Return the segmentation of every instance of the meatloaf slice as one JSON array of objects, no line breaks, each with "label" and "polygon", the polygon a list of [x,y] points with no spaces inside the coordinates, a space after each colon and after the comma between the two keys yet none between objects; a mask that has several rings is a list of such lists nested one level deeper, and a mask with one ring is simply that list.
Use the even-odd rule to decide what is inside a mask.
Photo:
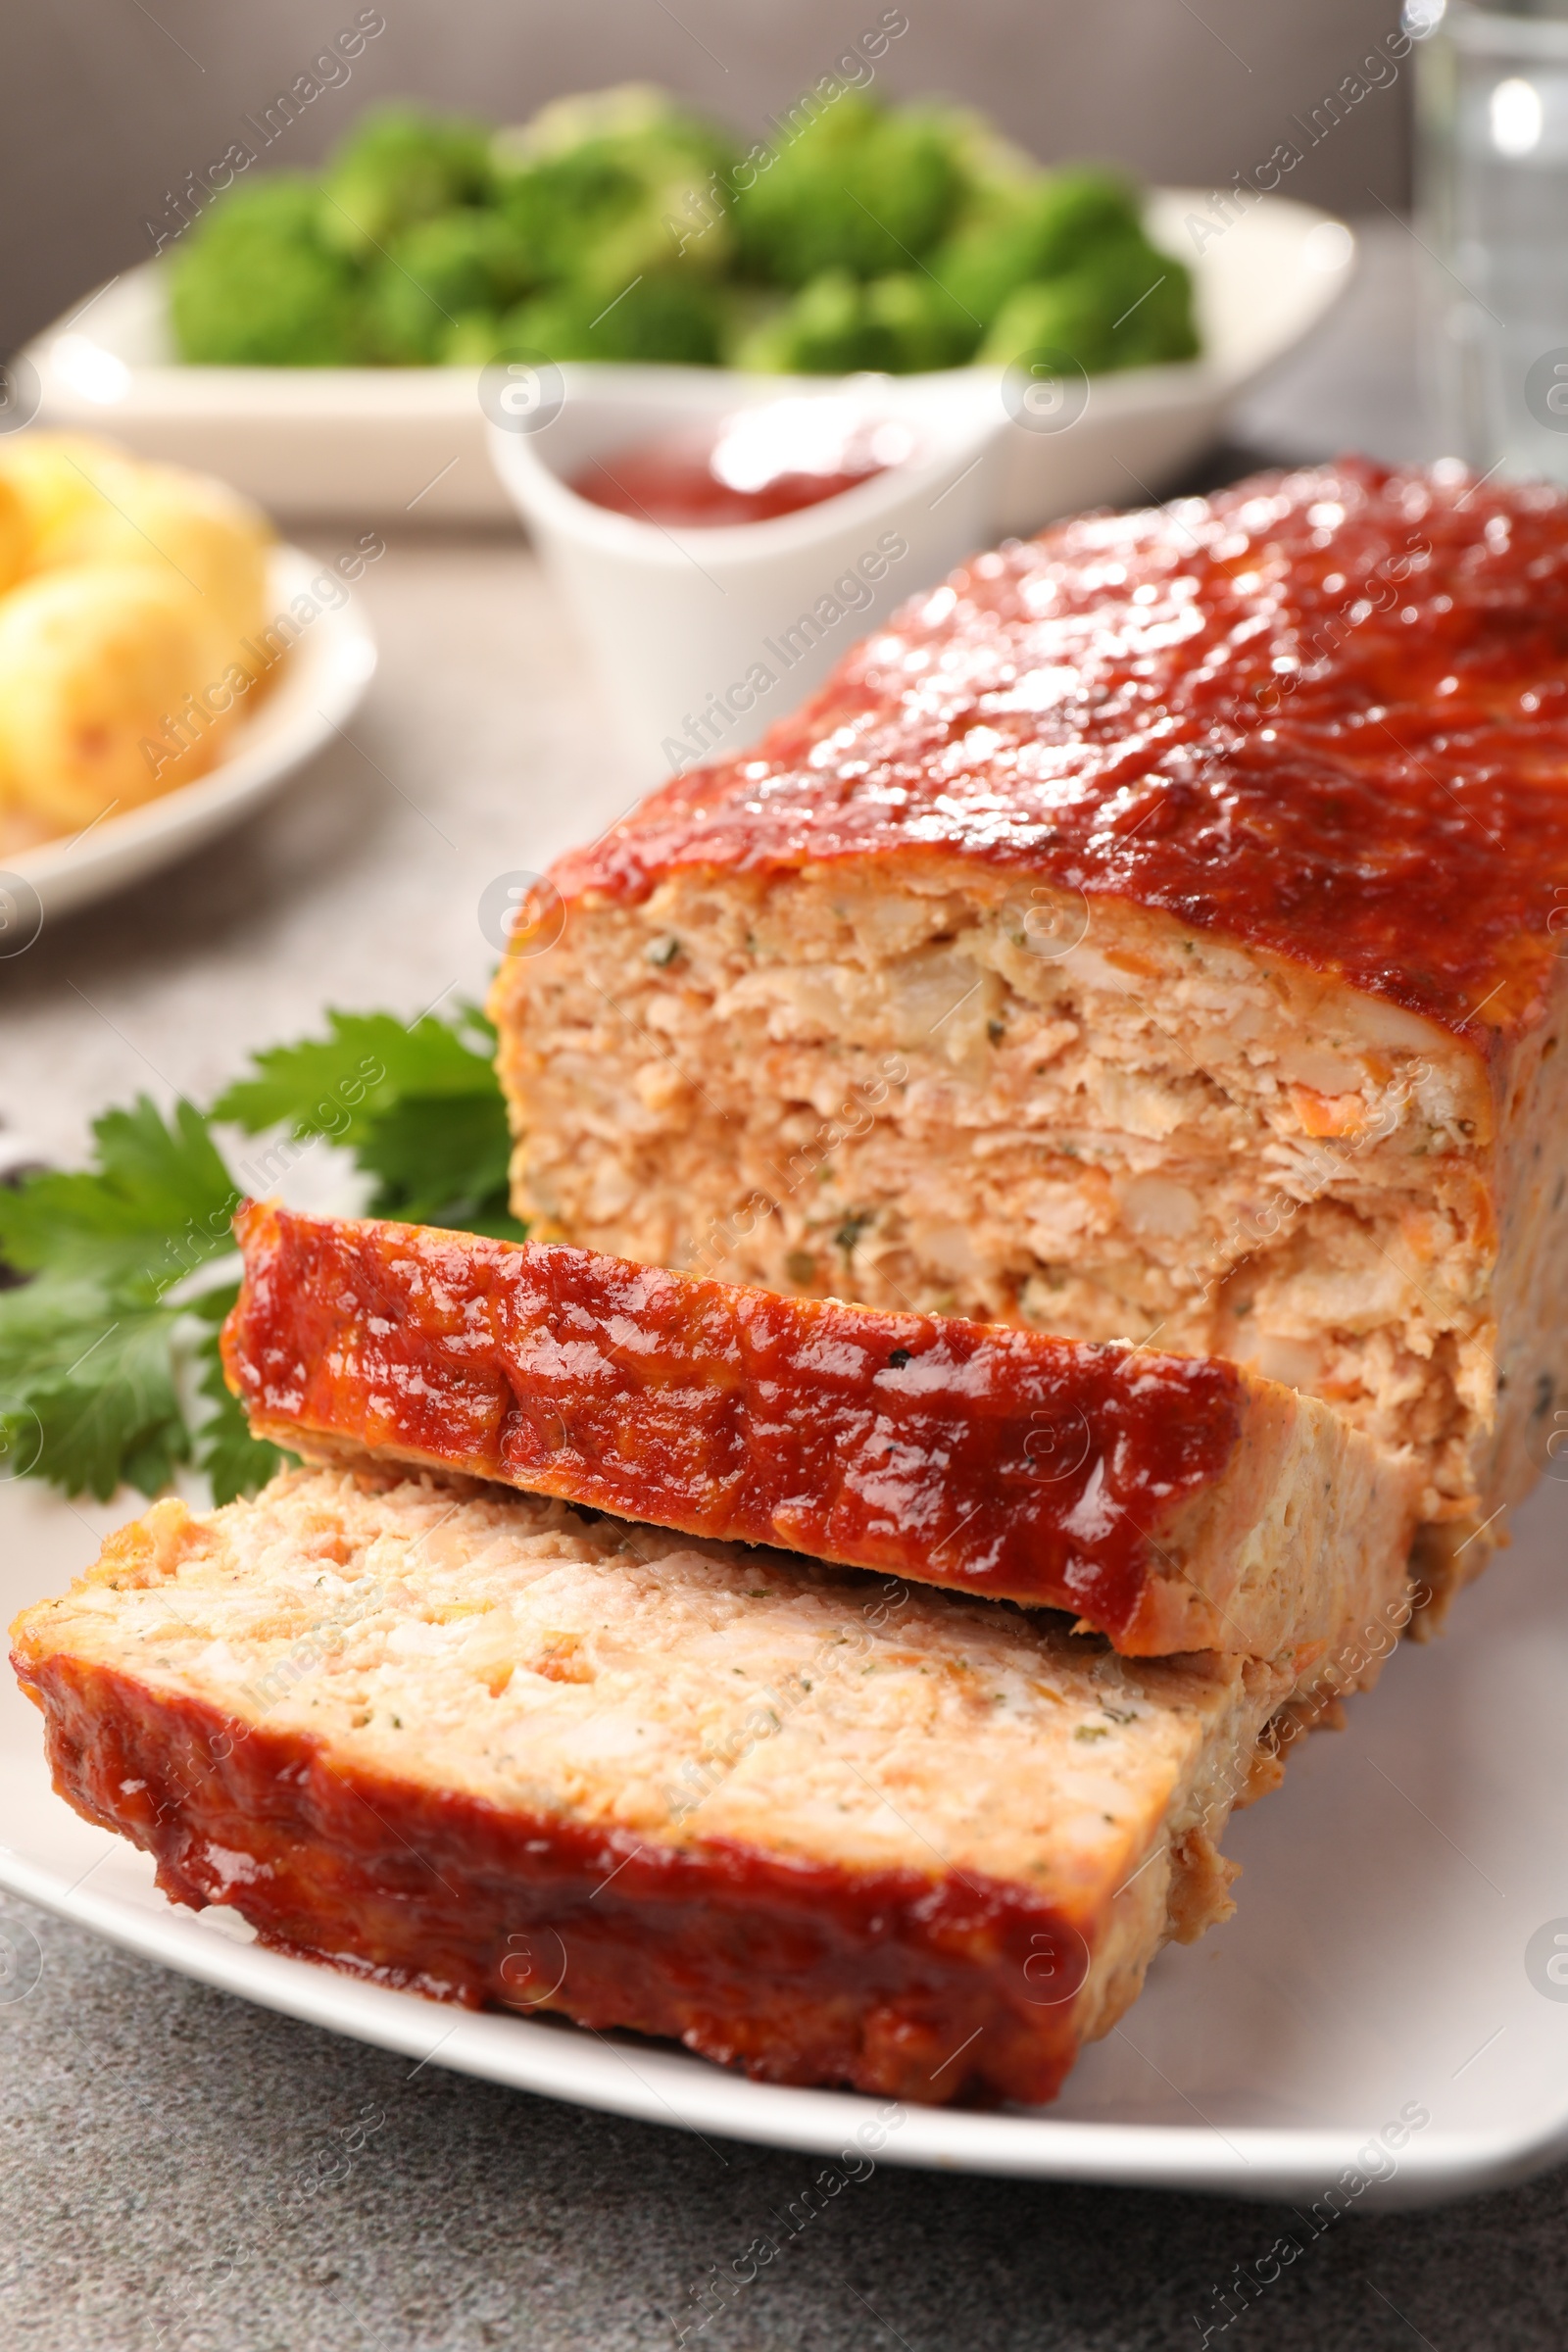
[{"label": "meatloaf slice", "polygon": [[1207,1656],[1132,1663],[1055,1621],[814,1564],[575,1515],[560,1503],[460,1482],[321,1469],[281,1474],[261,1496],[198,1517],[168,1499],[118,1535],[67,1595],[27,1609],[13,1628],[16,1672],[44,1712],[55,1786],[79,1811],[152,1852],[164,1891],[180,1902],[232,1904],[271,1945],[445,1999],[563,2011],[588,2025],[667,2035],[757,2076],[941,2101],[970,2094],[1050,2099],[1085,2039],[1104,2033],[1135,1996],[1157,1946],[1228,1915],[1231,1869],[1215,1852],[1230,1808],[1279,1772],[1264,1737],[1287,1678],[1266,1663]]},{"label": "meatloaf slice", "polygon": [[1422,1463],[1426,1566],[1448,1576],[1480,1565],[1568,1417],[1568,503],[1555,491],[1344,462],[1141,514],[1084,518],[977,560],[856,649],[816,698],[747,756],[686,774],[554,873],[564,906],[517,940],[495,987],[518,1214],[578,1245],[744,1282],[1231,1357],[1326,1399],[1357,1427]]},{"label": "meatloaf slice", "polygon": [[770,1544],[968,1592],[1072,1610],[1131,1655],[1206,1648],[1296,1657],[1302,1669],[1346,1645],[1404,1595],[1414,1477],[1317,1402],[1219,1362],[1056,1341],[1020,1329],[781,1298],[583,1252],[386,1222],[341,1221],[253,1204],[238,1219],[246,1277],[222,1337],[225,1371],[257,1433],[317,1458],[339,1447],[468,1473],[691,1534]]}]

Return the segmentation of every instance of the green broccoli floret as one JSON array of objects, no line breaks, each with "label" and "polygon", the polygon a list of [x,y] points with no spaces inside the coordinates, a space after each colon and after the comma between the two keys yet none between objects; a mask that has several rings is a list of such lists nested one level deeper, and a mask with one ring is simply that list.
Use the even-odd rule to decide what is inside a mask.
[{"label": "green broccoli floret", "polygon": [[672,273],[648,274],[607,302],[580,288],[559,288],[535,296],[510,311],[500,324],[494,358],[540,353],[555,361],[657,362],[702,366],[717,364],[722,311],[713,290],[695,276]]},{"label": "green broccoli floret", "polygon": [[1021,287],[1006,301],[976,356],[981,363],[1007,366],[1033,352],[1062,352],[1090,373],[1196,357],[1199,345],[1193,318],[1190,275],[1182,263],[1152,247],[1142,235],[1106,243],[1091,253],[1080,268],[1066,275]]},{"label": "green broccoli floret", "polygon": [[344,257],[323,245],[318,232],[316,184],[299,174],[275,173],[237,187],[218,201],[171,260],[170,314],[175,346],[181,360],[194,365],[326,366],[360,364],[369,356],[357,272]]},{"label": "green broccoli floret", "polygon": [[1045,174],[972,111],[935,104],[887,110],[861,89],[809,94],[786,115],[770,158],[743,169],[729,135],[651,87],[628,85],[555,102],[520,130],[490,135],[479,123],[395,103],[363,117],[319,182],[278,173],[237,188],[191,231],[170,265],[174,341],[186,361],[258,365],[480,364],[540,350],[556,360],[660,361],[807,373],[934,369],[1054,348],[1096,370],[1190,357],[1197,349],[1189,272],[1143,236],[1136,191],[1115,172],[1085,169]]},{"label": "green broccoli floret", "polygon": [[[642,272],[670,268],[677,260],[676,242],[664,225],[663,213],[638,173],[616,155],[600,146],[541,160],[503,185],[502,213],[529,258],[537,277],[546,284],[581,286],[607,300]],[[721,264],[726,254],[721,240],[707,247]]]},{"label": "green broccoli floret", "polygon": [[745,370],[767,373],[830,373],[891,368],[894,355],[892,336],[884,329],[874,329],[866,316],[862,286],[848,270],[829,270],[819,275],[789,304],[738,339],[732,363]]},{"label": "green broccoli floret", "polygon": [[931,246],[948,223],[960,190],[959,174],[942,122],[913,108],[889,116],[863,94],[848,91],[827,102],[804,98],[799,106],[819,109],[805,128],[778,147],[751,185],[736,192],[732,215],[743,268],[760,279],[800,287],[835,269],[865,279],[905,269]]},{"label": "green broccoli floret", "polygon": [[720,364],[727,368],[748,367],[747,352],[764,330],[770,330],[797,299],[780,289],[731,283],[721,288]]},{"label": "green broccoli floret", "polygon": [[678,264],[711,277],[723,273],[733,255],[727,215],[728,181],[736,151],[723,133],[651,90],[630,85],[548,106],[524,130],[497,141],[498,202],[532,255],[541,279],[597,290],[607,299],[643,271],[665,272]]},{"label": "green broccoli floret", "polygon": [[362,260],[387,244],[398,231],[460,205],[485,202],[491,192],[490,131],[468,119],[442,117],[401,102],[368,109],[334,154],[320,187],[321,233],[326,243]]},{"label": "green broccoli floret", "polygon": [[269,232],[276,236],[319,241],[316,213],[317,183],[306,173],[280,171],[239,180],[228,192],[218,198],[186,245],[215,232],[237,235],[241,229]]},{"label": "green broccoli floret", "polygon": [[928,119],[940,126],[958,176],[959,192],[949,229],[954,234],[986,216],[995,205],[1019,188],[1033,189],[1043,177],[1042,167],[1031,155],[1002,135],[984,115],[973,109],[928,104],[924,110]]},{"label": "green broccoli floret", "polygon": [[368,310],[379,356],[394,364],[431,364],[439,357],[446,335],[458,318],[465,313],[500,314],[531,285],[524,249],[511,225],[495,214],[467,206],[416,224],[396,236],[386,254],[376,259],[368,281]]},{"label": "green broccoli floret", "polygon": [[1128,248],[1126,285],[1137,290],[1129,293],[1129,307],[1120,315],[1112,337],[1117,347],[1116,367],[1126,367],[1187,361],[1199,356],[1200,349],[1190,270],[1182,262],[1146,242],[1136,259]]},{"label": "green broccoli floret", "polygon": [[842,270],[823,273],[789,303],[737,338],[732,347],[732,364],[751,370],[795,373],[833,373],[871,369],[903,373],[960,365],[972,352],[980,330],[934,281],[915,271],[893,272],[863,284]]},{"label": "green broccoli floret", "polygon": [[1092,275],[1078,274],[1021,286],[1005,301],[976,355],[980,363],[1009,367],[1033,355],[1063,356],[1089,373],[1101,372],[1112,364],[1110,353],[1111,316],[1106,310],[1102,288]]},{"label": "green broccoli floret", "polygon": [[472,367],[487,365],[503,357],[503,320],[489,311],[463,312],[446,324],[437,346],[436,358],[439,364]]},{"label": "green broccoli floret", "polygon": [[967,361],[979,342],[981,327],[935,279],[921,271],[903,271],[873,280],[864,290],[868,320],[892,336],[897,355],[891,364],[893,372],[911,372],[956,367]]},{"label": "green broccoli floret", "polygon": [[1141,234],[1136,191],[1113,174],[1086,170],[1041,176],[1032,183],[994,188],[984,205],[971,210],[969,222],[931,255],[929,267],[957,301],[982,321],[992,321],[1006,299],[1023,285],[1071,273],[1100,245]]},{"label": "green broccoli floret", "polygon": [[500,133],[495,145],[501,163],[564,153],[602,141],[650,142],[682,152],[706,168],[726,169],[736,153],[731,136],[705,118],[687,109],[655,84],[627,83],[552,100],[518,130]]}]

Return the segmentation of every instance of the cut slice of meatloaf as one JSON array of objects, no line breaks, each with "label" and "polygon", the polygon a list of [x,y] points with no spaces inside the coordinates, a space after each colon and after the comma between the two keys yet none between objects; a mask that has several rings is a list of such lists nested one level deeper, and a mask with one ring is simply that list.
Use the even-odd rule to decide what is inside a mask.
[{"label": "cut slice of meatloaf", "polygon": [[856,649],[816,698],[747,756],[686,774],[555,872],[564,922],[518,941],[493,992],[514,1136],[514,1205],[543,1236],[735,1280],[1231,1357],[1325,1398],[1357,1427],[1422,1461],[1428,1568],[1479,1566],[1568,1418],[1568,503],[1555,491],[1346,462],[1139,514],[1084,518],[977,560]]},{"label": "cut slice of meatloaf", "polygon": [[1103,2034],[1136,1995],[1154,1950],[1228,1914],[1231,1869],[1215,1850],[1230,1808],[1279,1774],[1266,1735],[1288,1678],[1266,1663],[1207,1656],[1132,1663],[1061,1622],[798,1560],[574,1515],[561,1503],[458,1482],[323,1469],[283,1473],[258,1497],[198,1517],[170,1499],[116,1536],[68,1595],[27,1609],[13,1628],[15,1670],[44,1713],[55,1786],[81,1813],[150,1850],[171,1897],[234,1906],[271,1945],[466,2004],[560,2009],[587,2025],[665,2035],[764,2078],[942,2101],[969,2094],[1050,2099],[1085,2039]]},{"label": "cut slice of meatloaf", "polygon": [[336,1446],[467,1473],[693,1534],[767,1544],[974,1592],[1070,1610],[1132,1655],[1204,1648],[1295,1657],[1302,1670],[1353,1643],[1402,1600],[1415,1494],[1409,1464],[1387,1457],[1319,1403],[1220,1362],[1057,1341],[1020,1329],[782,1298],[550,1245],[515,1244],[397,1223],[335,1220],[252,1204],[237,1219],[246,1275],[222,1338],[225,1371],[257,1433],[317,1457]]}]

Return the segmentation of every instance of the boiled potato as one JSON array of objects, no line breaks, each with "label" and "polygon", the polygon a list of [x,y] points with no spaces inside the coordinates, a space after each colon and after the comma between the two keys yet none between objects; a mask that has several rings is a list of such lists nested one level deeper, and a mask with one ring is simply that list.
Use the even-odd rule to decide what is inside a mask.
[{"label": "boiled potato", "polygon": [[83,435],[28,431],[0,443],[0,830],[15,841],[77,830],[111,808],[127,808],[194,778],[213,763],[230,727],[234,667],[258,678],[255,694],[266,692],[266,659],[240,646],[267,629],[270,528],[258,510],[218,482],[174,466],[143,463],[111,443]]},{"label": "boiled potato", "polygon": [[37,550],[78,512],[103,503],[93,477],[106,468],[124,467],[132,462],[117,445],[88,435],[25,431],[0,441],[0,480],[20,503],[25,518],[28,548],[24,569],[32,569]]},{"label": "boiled potato", "polygon": [[97,455],[82,456],[79,446],[64,453],[66,468],[80,478],[85,495],[64,497],[49,515],[37,505],[29,572],[100,564],[144,565],[192,591],[202,603],[206,643],[192,687],[215,683],[239,657],[239,643],[265,625],[270,528],[257,509],[216,480],[171,466],[137,463],[101,444]]},{"label": "boiled potato", "polygon": [[190,700],[220,674],[212,667],[211,620],[202,598],[171,570],[140,563],[62,566],[37,575],[0,599],[0,804],[41,819],[60,832],[79,830],[114,805],[125,809],[192,779],[211,765],[231,720],[223,713],[193,717]]},{"label": "boiled potato", "polygon": [[30,546],[30,532],[25,506],[13,485],[0,474],[0,597],[13,586],[25,572]]}]

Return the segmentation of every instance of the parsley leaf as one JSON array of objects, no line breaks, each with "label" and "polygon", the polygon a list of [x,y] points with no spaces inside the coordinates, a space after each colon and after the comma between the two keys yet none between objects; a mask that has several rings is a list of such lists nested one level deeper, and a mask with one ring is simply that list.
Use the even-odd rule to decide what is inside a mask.
[{"label": "parsley leaf", "polygon": [[172,1340],[179,1311],[165,1301],[197,1268],[233,1248],[229,1224],[238,1196],[199,1113],[182,1102],[168,1122],[144,1096],[128,1110],[112,1110],[94,1123],[95,1167],[75,1174],[38,1173],[0,1193],[0,1257],[34,1279],[0,1294],[0,1426],[11,1457],[74,1494],[86,1489],[106,1500],[122,1479],[156,1494],[191,1452]]},{"label": "parsley leaf", "polygon": [[0,1297],[0,1423],[7,1456],[18,1468],[47,1477],[73,1494],[87,1489],[107,1500],[124,1479],[150,1495],[165,1486],[191,1450],[167,1340],[172,1317],[158,1306],[134,1305],[85,1276],[44,1276]]},{"label": "parsley leaf", "polygon": [[238,1281],[204,1294],[192,1306],[191,1312],[210,1325],[195,1353],[203,1368],[198,1391],[213,1403],[213,1410],[197,1433],[198,1462],[209,1478],[215,1502],[220,1504],[261,1490],[280,1466],[298,1459],[270,1442],[252,1436],[241,1405],[224,1381],[219,1348],[219,1327],[237,1298]]},{"label": "parsley leaf", "polygon": [[[450,1020],[427,1014],[409,1028],[390,1013],[328,1013],[326,1036],[266,1051],[206,1115],[184,1101],[166,1118],[146,1096],[96,1120],[92,1160],[83,1171],[35,1173],[0,1190],[0,1261],[25,1278],[0,1294],[0,1472],[44,1476],[72,1494],[87,1490],[107,1500],[124,1480],[155,1494],[193,1454],[220,1502],[258,1489],[289,1455],[251,1435],[221,1377],[217,1329],[238,1290],[220,1261],[233,1256],[231,1219],[242,1195],[208,1123],[226,1120],[253,1134],[282,1126],[295,1144],[319,1136],[347,1152],[375,1184],[372,1212],[518,1239],[525,1231],[508,1212],[508,1119],[492,1066],[495,1033],[475,1007],[462,1004]],[[260,1154],[263,1175],[287,1165],[289,1152],[274,1146]]]},{"label": "parsley leaf", "polygon": [[188,1102],[180,1102],[167,1124],[149,1098],[141,1096],[130,1110],[111,1110],[93,1123],[96,1167],[80,1173],[41,1172],[0,1192],[0,1256],[20,1271],[89,1272],[94,1279],[151,1303],[209,1259],[233,1248],[230,1223],[239,1196],[201,1115]]},{"label": "parsley leaf", "polygon": [[264,1052],[255,1057],[257,1075],[229,1086],[212,1112],[253,1134],[286,1123],[296,1138],[320,1135],[349,1152],[361,1169],[375,1179],[371,1213],[520,1240],[525,1230],[509,1212],[507,1179],[510,1140],[505,1107],[492,1068],[495,1031],[476,1007],[464,1004],[450,1022],[428,1014],[407,1028],[392,1015],[327,1012],[328,1036]]},{"label": "parsley leaf", "polygon": [[328,1010],[328,1037],[267,1050],[254,1055],[257,1076],[236,1081],[213,1105],[213,1117],[235,1122],[252,1134],[283,1121],[340,1141],[357,1116],[377,1116],[402,1097],[487,1094],[500,1101],[490,1061],[494,1049],[494,1031],[472,1007],[462,1005],[454,1024],[427,1013],[409,1028],[391,1014],[351,1014]]},{"label": "parsley leaf", "polygon": [[521,1239],[524,1230],[507,1211],[510,1138],[500,1102],[475,1096],[408,1097],[372,1122],[355,1153],[360,1165],[378,1180],[372,1212],[427,1224]]}]

